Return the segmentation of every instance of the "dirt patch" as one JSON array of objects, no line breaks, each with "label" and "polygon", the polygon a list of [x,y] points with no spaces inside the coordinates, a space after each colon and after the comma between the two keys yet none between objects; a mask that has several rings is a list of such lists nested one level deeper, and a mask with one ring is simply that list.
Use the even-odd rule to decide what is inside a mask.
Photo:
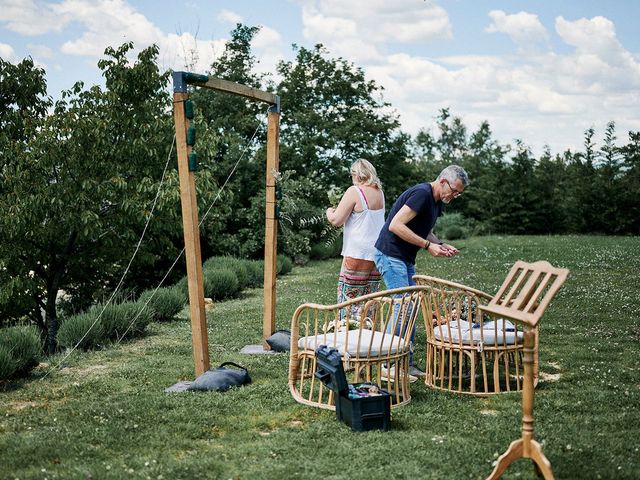
[{"label": "dirt patch", "polygon": [[544,372],[540,372],[540,378],[542,381],[549,382],[554,382],[558,381],[561,377],[561,373],[553,374]]},{"label": "dirt patch", "polygon": [[498,413],[498,411],[491,409],[484,409],[480,411],[481,414],[486,415],[497,415]]},{"label": "dirt patch", "polygon": [[15,411],[19,411],[23,410],[27,408],[36,408],[40,406],[38,403],[31,401],[19,402],[21,401],[14,401],[7,404],[8,408],[13,410]]},{"label": "dirt patch", "polygon": [[80,368],[66,367],[60,370],[60,374],[71,375],[77,375],[85,377],[97,374],[101,374],[107,371],[108,367],[105,365],[93,365],[86,368]]}]

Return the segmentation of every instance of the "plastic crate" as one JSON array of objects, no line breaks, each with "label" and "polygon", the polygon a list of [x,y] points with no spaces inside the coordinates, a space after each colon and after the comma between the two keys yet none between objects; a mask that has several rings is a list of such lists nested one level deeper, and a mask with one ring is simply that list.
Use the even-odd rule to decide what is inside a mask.
[{"label": "plastic crate", "polygon": [[381,430],[388,431],[390,422],[390,410],[391,398],[388,392],[374,384],[368,383],[348,384],[344,370],[340,353],[336,350],[321,345],[316,351],[317,365],[315,376],[323,382],[329,388],[333,390],[335,394],[336,418],[350,426],[353,431]]}]

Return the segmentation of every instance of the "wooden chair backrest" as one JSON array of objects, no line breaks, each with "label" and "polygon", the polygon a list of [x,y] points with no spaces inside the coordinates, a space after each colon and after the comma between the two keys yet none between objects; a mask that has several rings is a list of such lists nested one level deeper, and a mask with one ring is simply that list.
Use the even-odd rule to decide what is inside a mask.
[{"label": "wooden chair backrest", "polygon": [[521,321],[535,328],[549,303],[568,276],[569,269],[556,268],[546,261],[540,261],[532,263],[527,263],[523,261],[517,261],[512,268],[496,295],[489,301],[488,305],[482,307],[483,311]]}]

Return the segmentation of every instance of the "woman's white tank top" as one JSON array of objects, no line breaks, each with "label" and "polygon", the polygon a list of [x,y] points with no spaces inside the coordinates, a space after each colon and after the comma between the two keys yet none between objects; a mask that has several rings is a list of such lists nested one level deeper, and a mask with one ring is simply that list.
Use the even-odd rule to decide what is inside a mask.
[{"label": "woman's white tank top", "polygon": [[366,199],[361,189],[356,187],[363,209],[360,213],[353,211],[347,219],[344,225],[342,256],[346,256],[358,259],[374,260],[375,249],[374,245],[384,224],[385,207],[384,196],[382,192],[382,209],[370,210]]}]

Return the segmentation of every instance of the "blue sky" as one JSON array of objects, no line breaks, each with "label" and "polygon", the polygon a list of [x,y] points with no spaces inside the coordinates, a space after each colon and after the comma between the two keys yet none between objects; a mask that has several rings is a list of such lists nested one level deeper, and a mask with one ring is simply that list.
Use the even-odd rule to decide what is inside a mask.
[{"label": "blue sky", "polygon": [[640,2],[635,0],[566,0],[562,1],[472,0],[208,0],[0,0],[0,58],[15,62],[28,55],[46,69],[50,95],[56,98],[80,79],[88,86],[102,81],[96,64],[105,48],[133,40],[138,50],[156,42],[161,47],[159,61],[163,67],[184,70],[186,64],[203,73],[221,52],[235,22],[263,26],[253,45],[262,71],[273,71],[277,61],[293,59],[292,43],[308,47],[322,42],[334,56],[343,56],[363,68],[368,77],[385,88],[384,98],[397,110],[405,131],[414,135],[419,129],[433,130],[438,109],[449,106],[454,115],[461,116],[471,132],[484,120],[488,120],[498,141],[509,144],[519,137],[538,155],[546,144],[555,152],[581,148],[584,130],[593,126],[601,140],[607,121],[616,120],[619,143],[626,143],[628,130],[640,131],[640,37],[637,33]]}]

